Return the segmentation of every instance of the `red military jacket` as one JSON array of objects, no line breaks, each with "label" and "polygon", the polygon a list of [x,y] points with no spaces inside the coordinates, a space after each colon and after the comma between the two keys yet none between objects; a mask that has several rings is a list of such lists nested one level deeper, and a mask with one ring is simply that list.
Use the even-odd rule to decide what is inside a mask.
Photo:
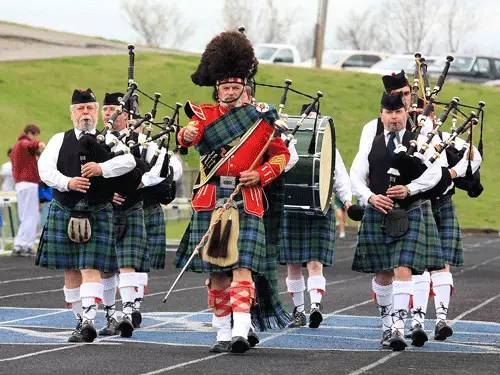
[{"label": "red military jacket", "polygon": [[[270,183],[284,171],[290,157],[289,151],[281,138],[277,137],[272,140],[265,155],[266,163],[261,159],[255,169],[260,174],[260,185],[242,188],[245,212],[262,217],[264,210],[262,187]],[[270,137],[275,130],[263,119],[252,134],[216,172],[215,176],[234,176],[239,177],[241,172],[248,170]],[[184,128],[179,131],[178,142],[185,147],[194,146],[202,139],[205,128],[228,111],[228,108],[215,104],[206,104],[199,106],[191,104],[194,113],[189,124],[196,127],[199,131],[195,139],[189,143],[184,142]],[[216,200],[216,188],[214,184],[207,183],[197,191],[192,202],[194,211],[210,211],[215,208]]]}]

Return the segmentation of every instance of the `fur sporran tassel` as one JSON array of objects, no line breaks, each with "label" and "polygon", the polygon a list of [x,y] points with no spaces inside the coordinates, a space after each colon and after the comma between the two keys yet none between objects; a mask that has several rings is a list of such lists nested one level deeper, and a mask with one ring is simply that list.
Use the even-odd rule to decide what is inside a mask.
[{"label": "fur sporran tassel", "polygon": [[231,233],[232,221],[232,215],[230,214],[228,219],[225,224],[220,240],[220,246],[219,257],[226,258],[228,254],[228,246],[229,238]]},{"label": "fur sporran tassel", "polygon": [[[220,220],[215,224],[214,229],[207,248],[207,254],[211,257],[216,257],[214,258],[220,257],[220,247],[221,243],[220,239],[221,233],[221,220]],[[227,255],[227,246],[226,248],[226,257]]]}]

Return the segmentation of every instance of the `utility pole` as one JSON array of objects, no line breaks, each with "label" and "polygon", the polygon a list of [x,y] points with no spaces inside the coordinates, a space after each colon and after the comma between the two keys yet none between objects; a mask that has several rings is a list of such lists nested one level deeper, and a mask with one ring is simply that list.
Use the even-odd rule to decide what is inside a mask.
[{"label": "utility pole", "polygon": [[326,24],[328,5],[328,0],[318,0],[318,10],[317,21],[315,31],[315,44],[314,42],[315,50],[315,68],[321,68],[322,62],[322,57],[324,46],[325,32],[326,28]]}]

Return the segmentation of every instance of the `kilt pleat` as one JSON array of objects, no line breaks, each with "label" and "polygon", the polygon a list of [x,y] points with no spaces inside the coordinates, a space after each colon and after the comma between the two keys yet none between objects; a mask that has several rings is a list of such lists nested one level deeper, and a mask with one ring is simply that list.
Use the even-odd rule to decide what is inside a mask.
[{"label": "kilt pleat", "polygon": [[121,215],[127,216],[127,222],[125,235],[120,239],[115,239],[115,249],[119,268],[134,268],[136,272],[149,272],[150,266],[149,257],[146,244],[146,235],[144,219],[144,212],[142,208],[142,201],[125,210],[114,208],[113,217],[116,218]]},{"label": "kilt pleat", "polygon": [[56,200],[52,200],[49,205],[49,211],[40,241],[36,257],[35,264],[41,267],[52,269],[67,270],[94,269],[104,272],[116,272],[118,268],[114,245],[112,210],[111,204],[104,204],[96,206],[89,206],[82,202],[76,204],[75,209],[89,212],[92,230],[90,241],[83,244],[77,244],[70,241],[67,234],[67,228],[71,216],[69,208],[65,207]]},{"label": "kilt pleat", "polygon": [[446,263],[453,266],[460,267],[464,265],[464,259],[462,239],[462,235],[451,196],[445,196],[433,202],[432,208],[438,231],[444,258]]},{"label": "kilt pleat", "polygon": [[371,206],[367,206],[358,234],[358,239],[353,261],[352,270],[370,273],[389,271],[401,266],[410,267],[415,274],[422,274],[426,269],[435,270],[444,268],[444,261],[439,242],[436,226],[433,222],[430,201],[426,201],[409,211],[409,230],[405,235],[399,238],[395,238],[385,235],[380,227],[384,215]]},{"label": "kilt pleat", "polygon": [[165,269],[166,243],[166,238],[165,219],[163,210],[160,204],[155,204],[144,209],[144,216],[147,239],[147,250],[150,260],[150,267],[153,269]]},{"label": "kilt pleat", "polygon": [[325,266],[330,266],[334,265],[335,250],[335,217],[334,210],[330,209],[326,215],[285,212],[284,215],[281,236],[279,260],[281,264],[305,264],[310,261],[318,261]]}]

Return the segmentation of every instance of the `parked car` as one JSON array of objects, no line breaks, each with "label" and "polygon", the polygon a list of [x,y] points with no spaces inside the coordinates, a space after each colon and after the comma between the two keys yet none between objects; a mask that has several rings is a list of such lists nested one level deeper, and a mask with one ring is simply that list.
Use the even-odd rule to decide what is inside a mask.
[{"label": "parked car", "polygon": [[[358,50],[343,50],[327,49],[323,51],[322,62],[322,68],[327,69],[339,70],[343,69],[348,70],[357,70],[361,68],[367,68],[387,57],[389,54]],[[314,67],[314,59],[309,59],[302,65],[309,67]]]},{"label": "parked car", "polygon": [[274,63],[295,64],[299,64],[301,60],[299,52],[295,46],[287,44],[282,44],[262,43],[255,46],[255,54],[260,63]]},{"label": "parked car", "polygon": [[[454,60],[451,64],[448,74],[448,79],[469,82],[473,82],[484,83],[488,81],[500,79],[500,58],[487,57],[483,56],[455,56]],[[436,61],[435,64],[429,66],[429,72],[435,75],[441,73],[444,62],[444,58],[440,61]]]},{"label": "parked car", "polygon": [[[399,72],[402,68],[408,75],[413,75],[415,68],[415,55],[393,55],[387,58],[376,63],[367,69],[363,69],[363,72],[384,75],[392,74],[394,72]],[[428,65],[432,64],[438,59],[442,58],[434,56],[425,57],[426,61]]]}]

